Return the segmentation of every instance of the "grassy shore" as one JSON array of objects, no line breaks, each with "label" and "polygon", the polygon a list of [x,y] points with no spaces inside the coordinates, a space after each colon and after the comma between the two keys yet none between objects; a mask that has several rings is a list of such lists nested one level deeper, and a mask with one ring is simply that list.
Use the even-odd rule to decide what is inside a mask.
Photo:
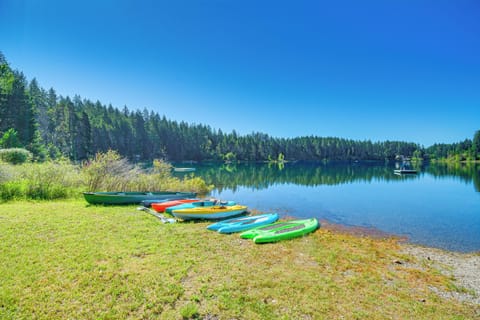
[{"label": "grassy shore", "polygon": [[189,318],[212,319],[472,319],[480,317],[478,305],[442,297],[438,292],[465,290],[454,285],[452,278],[444,275],[432,266],[423,264],[417,269],[415,257],[405,253],[394,239],[383,240],[356,236],[321,228],[309,236],[273,244],[256,245],[235,235],[223,235],[206,230],[207,222],[166,224],[132,206],[89,206],[82,200],[43,202],[13,202],[0,205],[0,319],[176,319]]}]

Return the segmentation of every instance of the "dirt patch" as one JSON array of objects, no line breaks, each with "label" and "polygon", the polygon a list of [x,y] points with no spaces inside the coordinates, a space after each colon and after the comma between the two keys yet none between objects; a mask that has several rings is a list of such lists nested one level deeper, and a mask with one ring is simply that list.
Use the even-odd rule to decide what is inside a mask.
[{"label": "dirt patch", "polygon": [[[436,269],[453,280],[454,284],[458,290],[447,291],[432,287],[431,290],[436,292],[440,296],[447,298],[452,298],[464,302],[468,302],[480,305],[480,252],[468,254],[448,251],[434,248],[420,246],[407,243],[408,239],[383,232],[374,228],[347,226],[331,223],[327,221],[321,221],[321,228],[335,232],[361,237],[369,237],[375,239],[397,239],[401,245],[401,253],[407,254],[412,256],[416,259],[416,263],[408,263],[409,267],[424,270],[426,265]],[[403,264],[404,262],[398,262]]]},{"label": "dirt patch", "polygon": [[320,221],[322,229],[328,230],[339,233],[351,235],[359,237],[369,237],[375,239],[385,239],[392,238],[397,239],[402,242],[406,241],[407,238],[398,236],[388,233],[382,231],[374,228],[363,227],[357,226],[346,226],[329,222],[325,220]]},{"label": "dirt patch", "polygon": [[466,254],[454,252],[450,252],[438,249],[408,244],[402,244],[402,252],[414,256],[418,261],[415,267],[420,268],[424,265],[432,266],[443,274],[453,279],[454,283],[461,291],[442,291],[437,288],[431,288],[439,295],[446,298],[452,298],[463,301],[480,304],[480,253]]}]

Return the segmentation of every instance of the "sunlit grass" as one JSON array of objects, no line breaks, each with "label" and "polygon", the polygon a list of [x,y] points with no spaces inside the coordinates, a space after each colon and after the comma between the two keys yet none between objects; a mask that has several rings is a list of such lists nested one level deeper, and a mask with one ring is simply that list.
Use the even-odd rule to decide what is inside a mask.
[{"label": "sunlit grass", "polygon": [[187,223],[165,224],[134,207],[89,206],[82,200],[47,202],[14,202],[0,205],[0,319],[36,318],[41,319],[136,319],[147,318],[172,319],[214,317],[221,319],[428,319],[471,319],[475,317],[475,306],[438,298],[428,287],[433,286],[452,291],[452,281],[431,269],[424,271],[410,268],[395,261],[408,261],[409,257],[399,253],[397,243],[392,240],[375,240],[336,233],[321,228],[309,236],[273,244],[257,245],[236,235],[224,235],[205,230],[208,223]]}]

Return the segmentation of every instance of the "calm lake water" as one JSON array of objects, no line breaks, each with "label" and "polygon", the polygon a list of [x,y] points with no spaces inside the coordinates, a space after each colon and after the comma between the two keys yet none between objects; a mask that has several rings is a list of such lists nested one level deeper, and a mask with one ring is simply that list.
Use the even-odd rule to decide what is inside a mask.
[{"label": "calm lake water", "polygon": [[348,226],[357,226],[377,229],[383,232],[407,237],[409,242],[456,251],[467,252],[480,251],[480,166],[468,165],[449,166],[443,165],[430,165],[417,168],[420,172],[415,175],[395,175],[393,171],[396,164],[374,163],[298,163],[292,164],[288,163],[283,166],[263,164],[203,164],[181,165],[196,168],[195,175],[203,177],[207,182],[216,186],[210,196],[225,200],[232,200],[262,212],[276,212],[284,216],[293,216],[301,218],[313,217]]}]

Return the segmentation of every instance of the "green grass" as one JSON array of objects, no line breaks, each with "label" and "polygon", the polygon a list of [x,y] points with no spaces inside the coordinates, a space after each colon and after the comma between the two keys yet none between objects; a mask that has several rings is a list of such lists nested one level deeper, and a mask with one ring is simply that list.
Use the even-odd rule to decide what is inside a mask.
[{"label": "green grass", "polygon": [[394,240],[376,240],[335,233],[321,228],[309,236],[273,244],[256,245],[235,235],[222,235],[205,229],[208,223],[188,223],[166,224],[132,206],[89,206],[82,200],[63,201],[13,202],[0,205],[0,319],[186,319],[191,318],[236,319],[472,319],[479,316],[475,306],[439,298],[428,288],[433,285],[447,291],[452,281],[433,270],[422,271],[395,264],[396,259],[410,259],[398,253],[398,246]]}]

